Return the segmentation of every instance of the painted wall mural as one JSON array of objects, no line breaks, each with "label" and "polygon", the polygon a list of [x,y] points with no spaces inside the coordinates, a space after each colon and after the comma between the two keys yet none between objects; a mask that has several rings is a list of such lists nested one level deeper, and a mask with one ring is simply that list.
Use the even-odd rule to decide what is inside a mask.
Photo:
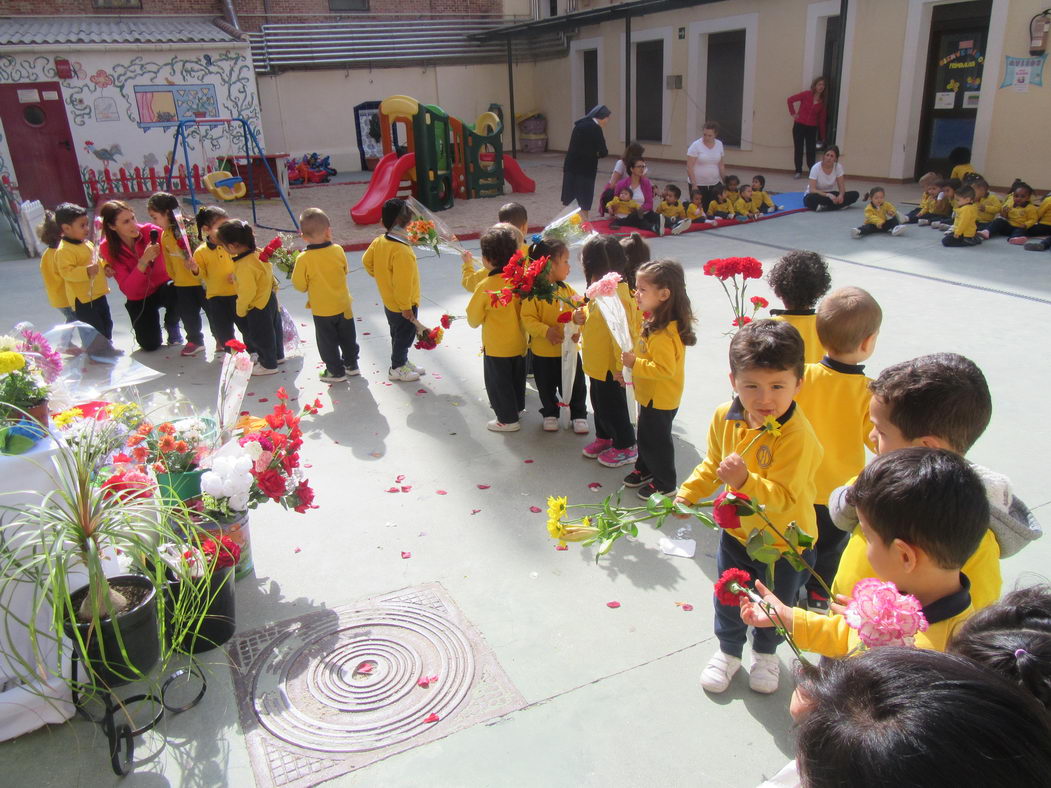
[{"label": "painted wall mural", "polygon": [[[89,168],[99,172],[107,164],[113,172],[120,167],[162,167],[170,161],[176,120],[203,116],[243,117],[263,144],[261,118],[254,71],[247,49],[188,49],[165,54],[165,60],[119,52],[62,51],[56,48],[31,56],[0,55],[0,83],[59,81],[83,178]],[[240,132],[230,133],[224,125],[201,126],[188,131],[191,162],[202,166],[216,157],[244,150]],[[0,134],[0,174],[16,180],[10,161],[12,154]],[[69,59],[74,73],[71,79],[59,80],[53,61],[56,56]]]}]

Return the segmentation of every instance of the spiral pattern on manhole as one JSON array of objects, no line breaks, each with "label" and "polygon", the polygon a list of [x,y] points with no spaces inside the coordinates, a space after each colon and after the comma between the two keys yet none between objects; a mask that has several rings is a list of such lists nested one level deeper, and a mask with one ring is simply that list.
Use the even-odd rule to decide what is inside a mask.
[{"label": "spiral pattern on manhole", "polygon": [[[475,659],[468,637],[461,629],[429,607],[395,602],[365,609],[335,608],[332,615],[301,627],[274,641],[261,657],[252,692],[255,714],[260,724],[278,738],[308,749],[331,752],[357,752],[383,747],[411,738],[430,726],[424,720],[434,713],[443,719],[455,711],[468,694],[475,677]],[[418,687],[419,678],[437,676],[439,680],[425,688]]]}]

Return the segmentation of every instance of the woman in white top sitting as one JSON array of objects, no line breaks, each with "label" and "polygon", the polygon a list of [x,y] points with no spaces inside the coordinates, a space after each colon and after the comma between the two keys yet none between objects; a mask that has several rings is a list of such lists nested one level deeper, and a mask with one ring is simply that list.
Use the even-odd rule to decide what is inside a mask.
[{"label": "woman in white top sitting", "polygon": [[826,148],[821,160],[813,165],[809,174],[808,187],[803,199],[804,205],[807,209],[817,211],[837,210],[850,206],[859,199],[859,193],[855,191],[846,191],[844,169],[839,162],[840,154],[838,146],[832,145]]},{"label": "woman in white top sitting", "polygon": [[600,215],[606,215],[606,204],[616,196],[614,189],[615,185],[630,174],[628,164],[632,160],[644,158],[644,146],[637,141],[631,141],[627,146],[622,157],[617,160],[600,200],[599,211]]},{"label": "woman in white top sitting", "polygon": [[696,188],[701,188],[703,195],[702,205],[708,205],[712,197],[712,189],[725,181],[724,154],[724,145],[717,138],[719,127],[714,121],[707,121],[702,128],[702,137],[694,141],[688,148],[686,166],[690,194]]}]

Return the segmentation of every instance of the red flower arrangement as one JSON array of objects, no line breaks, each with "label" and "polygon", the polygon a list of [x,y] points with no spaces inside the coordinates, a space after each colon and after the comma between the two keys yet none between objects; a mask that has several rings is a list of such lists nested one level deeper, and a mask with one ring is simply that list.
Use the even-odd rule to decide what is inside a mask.
[{"label": "red flower arrangement", "polygon": [[[703,273],[718,279],[731,303],[734,316],[731,326],[740,327],[752,321],[753,317],[759,309],[768,306],[766,299],[756,296],[749,299],[751,306],[750,314],[747,306],[745,293],[748,279],[761,279],[763,271],[761,262],[752,257],[732,257],[708,260],[703,267]],[[726,280],[731,280],[734,290],[732,294],[726,284]]]},{"label": "red flower arrangement", "polygon": [[209,537],[201,542],[200,549],[206,563],[213,570],[226,568],[235,566],[240,559],[241,547],[228,536],[223,535],[218,543]]},{"label": "red flower arrangement", "polygon": [[[712,515],[715,523],[724,529],[731,530],[741,527],[740,515],[752,514],[751,499],[743,493],[723,490],[713,501]],[[733,498],[728,499],[732,493]]]},{"label": "red flower arrangement", "polygon": [[746,597],[746,584],[753,580],[747,571],[735,568],[731,568],[724,571],[714,585],[714,590],[717,601],[721,604],[728,606],[738,606],[741,598]]},{"label": "red flower arrangement", "polygon": [[152,496],[156,488],[155,482],[145,473],[138,470],[124,470],[110,476],[101,486],[103,497],[107,500],[129,501],[148,498]]},{"label": "red flower arrangement", "polygon": [[434,349],[441,343],[444,333],[443,328],[439,326],[431,329],[421,326],[417,331],[417,341],[414,345],[415,349],[430,350]]},{"label": "red flower arrangement", "polygon": [[545,256],[532,260],[519,249],[503,268],[502,277],[507,284],[504,288],[489,293],[492,306],[503,306],[512,303],[515,297],[522,299],[539,299],[549,303],[558,300],[574,308],[578,306],[571,300],[558,294],[558,283],[550,280],[550,258]]}]

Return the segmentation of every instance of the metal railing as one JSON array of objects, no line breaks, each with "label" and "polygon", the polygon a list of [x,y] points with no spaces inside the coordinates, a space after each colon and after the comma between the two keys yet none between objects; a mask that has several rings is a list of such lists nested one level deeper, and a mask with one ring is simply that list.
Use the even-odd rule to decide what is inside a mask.
[{"label": "metal railing", "polygon": [[[272,73],[283,70],[310,67],[324,68],[406,64],[502,62],[507,58],[506,42],[500,40],[485,42],[471,41],[468,36],[496,29],[516,21],[505,17],[455,17],[442,16],[434,18],[327,22],[323,24],[267,24],[258,32],[248,34],[256,73]],[[565,34],[544,34],[531,39],[513,41],[513,56],[517,59],[543,59],[564,55],[569,48]]]}]

